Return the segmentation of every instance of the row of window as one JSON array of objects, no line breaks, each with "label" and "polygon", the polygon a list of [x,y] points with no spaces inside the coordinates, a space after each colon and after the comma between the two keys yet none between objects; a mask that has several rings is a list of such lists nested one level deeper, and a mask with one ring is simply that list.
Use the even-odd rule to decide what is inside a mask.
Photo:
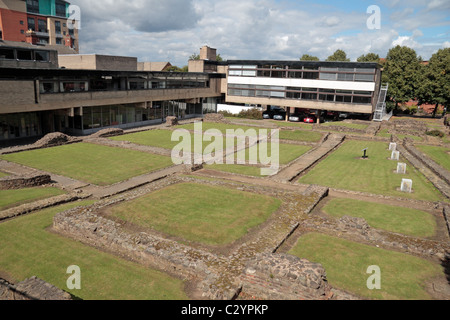
[{"label": "row of window", "polygon": [[49,53],[48,51],[30,50],[21,49],[1,48],[0,46],[0,59],[15,60],[23,60],[48,62],[50,60]]},{"label": "row of window", "polygon": [[315,67],[310,67],[300,66],[295,68],[266,66],[261,67],[255,66],[241,66],[231,65],[229,69],[229,76],[256,77],[282,78],[301,79],[325,80],[344,81],[354,81],[371,82],[375,81],[375,69],[371,68],[337,68]]},{"label": "row of window", "polygon": [[264,98],[281,98],[286,99],[309,100],[323,101],[343,103],[368,104],[372,104],[372,92],[366,91],[340,90],[329,89],[307,88],[284,87],[274,86],[237,85],[230,84],[228,90],[228,95],[233,96],[255,97]]},{"label": "row of window", "polygon": [[[41,14],[39,0],[27,0],[26,3],[27,7],[27,11],[28,13],[32,13]],[[66,3],[62,1],[56,0],[55,3],[55,12],[56,16],[62,17],[66,17],[67,16],[66,9]]]},{"label": "row of window", "polygon": [[108,91],[131,90],[167,89],[199,88],[203,88],[207,87],[207,82],[201,81],[182,81],[178,80],[156,81],[129,81],[122,84],[123,88],[121,86],[119,82],[113,83],[101,80],[91,80],[89,81],[42,81],[40,84],[40,93],[44,94],[47,93],[62,93],[75,92],[98,91]]}]

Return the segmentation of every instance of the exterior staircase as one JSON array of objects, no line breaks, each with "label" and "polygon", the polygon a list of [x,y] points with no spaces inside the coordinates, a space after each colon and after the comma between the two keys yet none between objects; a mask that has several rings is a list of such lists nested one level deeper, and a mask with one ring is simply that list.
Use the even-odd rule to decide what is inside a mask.
[{"label": "exterior staircase", "polygon": [[386,113],[386,101],[388,89],[389,85],[387,84],[381,86],[380,92],[377,104],[374,115],[373,121],[378,121],[380,122],[385,120],[389,120],[392,116],[392,112],[389,114]]}]

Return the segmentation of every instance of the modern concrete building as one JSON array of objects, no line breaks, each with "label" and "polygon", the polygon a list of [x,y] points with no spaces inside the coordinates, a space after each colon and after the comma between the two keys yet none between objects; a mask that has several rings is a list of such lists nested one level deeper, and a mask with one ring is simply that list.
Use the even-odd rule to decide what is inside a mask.
[{"label": "modern concrete building", "polygon": [[152,71],[150,72],[157,71],[168,71],[169,68],[173,66],[172,65],[170,62],[138,62],[137,66],[137,70],[140,71]]},{"label": "modern concrete building", "polygon": [[247,104],[265,106],[273,105],[285,108],[288,113],[294,113],[296,109],[308,110],[318,113],[322,111],[330,111],[373,115],[378,102],[381,85],[381,66],[375,63],[335,62],[287,61],[268,61],[236,60],[227,62],[227,82],[226,103]]},{"label": "modern concrete building", "polygon": [[[138,71],[138,60],[136,57],[114,56],[107,55],[89,54],[82,54],[78,55],[58,55],[59,62],[59,66],[63,68],[72,69],[97,70],[122,71]],[[141,71],[147,71],[146,69]]]},{"label": "modern concrete building", "polygon": [[69,20],[69,7],[70,3],[62,0],[0,0],[0,40],[19,42],[25,42],[34,45],[48,45],[71,48],[75,54],[79,52],[78,33],[77,24],[74,25],[72,20]]},{"label": "modern concrete building", "polygon": [[[167,116],[176,116],[180,119],[202,116],[203,114],[217,112],[217,103],[222,102],[221,86],[225,76],[220,74],[160,72],[81,69],[59,69],[56,52],[48,52],[44,54],[45,49],[29,53],[35,57],[39,54],[50,58],[48,62],[21,61],[19,54],[22,48],[9,48],[8,55],[2,56],[0,52],[0,141],[39,136],[56,131],[79,135],[90,134],[102,129],[112,127],[127,128],[162,123]],[[45,68],[38,63],[46,63]]]}]

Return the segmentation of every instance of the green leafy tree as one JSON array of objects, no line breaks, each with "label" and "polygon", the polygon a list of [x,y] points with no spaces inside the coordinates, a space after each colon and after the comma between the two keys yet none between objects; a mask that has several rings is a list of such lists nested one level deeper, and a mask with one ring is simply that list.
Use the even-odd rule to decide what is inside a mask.
[{"label": "green leafy tree", "polygon": [[357,62],[375,62],[379,63],[380,62],[380,58],[378,54],[373,53],[369,53],[365,55],[361,55],[358,59],[357,57]]},{"label": "green leafy tree", "polygon": [[346,62],[350,62],[350,60],[351,59],[347,58],[347,54],[343,50],[339,49],[335,51],[333,55],[329,56],[326,60],[327,61],[333,61]]},{"label": "green leafy tree", "polygon": [[318,57],[307,54],[305,54],[299,59],[302,61],[319,61],[320,59]]},{"label": "green leafy tree", "polygon": [[397,109],[399,104],[404,103],[416,98],[417,91],[419,86],[421,66],[420,64],[421,58],[417,56],[415,50],[405,46],[397,46],[389,50],[384,66],[383,78],[383,82],[389,83],[388,98],[395,103],[395,109]]},{"label": "green leafy tree", "polygon": [[427,65],[421,65],[421,71],[420,84],[417,97],[420,103],[428,103],[437,105],[432,115],[435,116],[438,109],[439,105],[443,105],[448,108],[450,104],[450,48],[444,48],[446,49],[441,49],[432,56]]},{"label": "green leafy tree", "polygon": [[200,55],[198,54],[194,54],[190,56],[189,60],[200,60]]},{"label": "green leafy tree", "polygon": [[167,71],[172,72],[188,72],[188,66],[183,66],[185,67],[180,68],[177,66],[171,66],[171,67],[167,69]]}]

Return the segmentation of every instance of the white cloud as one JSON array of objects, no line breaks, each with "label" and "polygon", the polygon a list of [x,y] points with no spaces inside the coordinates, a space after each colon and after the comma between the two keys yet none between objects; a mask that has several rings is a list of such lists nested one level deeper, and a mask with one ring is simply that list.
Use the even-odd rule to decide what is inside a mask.
[{"label": "white cloud", "polygon": [[[411,6],[399,0],[394,9],[400,19],[391,24],[389,16],[382,13],[383,24],[381,30],[368,30],[366,26],[367,14],[364,10],[360,12],[339,10],[334,4],[328,6],[312,4],[308,6],[274,0],[170,0],[166,1],[154,0],[99,0],[95,1],[81,0],[72,0],[73,4],[81,5],[82,13],[82,29],[80,35],[81,52],[137,56],[140,60],[167,61],[179,66],[186,65],[190,55],[199,52],[199,48],[205,44],[218,49],[218,53],[226,59],[268,59],[295,60],[305,53],[313,54],[324,60],[337,49],[343,49],[352,60],[365,53],[372,52],[385,56],[394,43],[411,46],[426,53],[436,50],[437,46],[421,48],[424,30],[422,24],[430,23],[439,24],[444,22],[431,19],[433,13],[427,13],[428,18],[425,22],[419,19],[411,20],[411,11],[416,1],[412,0]],[[441,43],[448,40],[448,36],[441,38]]]}]

